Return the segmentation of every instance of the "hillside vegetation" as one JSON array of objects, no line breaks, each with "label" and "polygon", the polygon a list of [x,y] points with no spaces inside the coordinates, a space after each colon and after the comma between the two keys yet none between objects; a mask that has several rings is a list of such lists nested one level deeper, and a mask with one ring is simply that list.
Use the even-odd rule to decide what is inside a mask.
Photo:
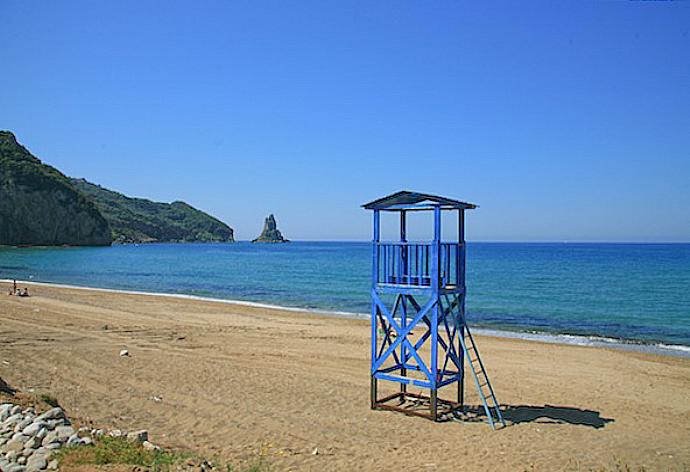
[{"label": "hillside vegetation", "polygon": [[91,200],[108,221],[112,229],[113,241],[122,243],[141,242],[191,242],[195,241],[212,242],[234,242],[233,229],[221,221],[183,202],[162,203],[140,198],[132,198],[81,179],[71,179],[72,185]]}]

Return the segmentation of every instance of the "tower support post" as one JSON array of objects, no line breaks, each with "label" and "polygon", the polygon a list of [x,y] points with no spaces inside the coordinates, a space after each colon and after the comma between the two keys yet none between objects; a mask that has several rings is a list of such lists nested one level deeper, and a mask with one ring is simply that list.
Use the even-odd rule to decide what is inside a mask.
[{"label": "tower support post", "polygon": [[[377,402],[377,381],[373,367],[375,361],[376,361],[378,345],[377,321],[379,313],[379,308],[376,303],[372,300],[371,325],[371,359],[372,371],[370,372],[371,378],[370,394],[371,400],[371,408],[374,410]],[[373,272],[372,283],[372,298],[375,294],[379,280],[379,254],[380,232],[380,214],[379,210],[374,210],[373,233],[373,243],[372,268]]]}]

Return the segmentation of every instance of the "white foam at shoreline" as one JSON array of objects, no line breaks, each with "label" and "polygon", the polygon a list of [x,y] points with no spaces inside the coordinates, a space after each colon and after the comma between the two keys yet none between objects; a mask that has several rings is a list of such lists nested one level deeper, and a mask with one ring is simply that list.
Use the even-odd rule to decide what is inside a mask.
[{"label": "white foam at shoreline", "polygon": [[[660,343],[652,344],[606,337],[532,332],[513,331],[478,327],[473,329],[473,332],[481,335],[512,339],[520,339],[551,344],[574,345],[588,347],[602,347],[619,349],[631,351],[682,357],[690,357],[690,346]],[[349,318],[368,319],[371,314],[340,311],[333,311],[305,308],[290,307],[247,301],[207,297],[185,294],[166,293],[92,287],[53,283],[17,280],[17,284],[24,284],[62,288],[105,292],[109,293],[158,297],[169,297],[181,299],[219,303],[240,306],[269,309],[298,313],[308,313]],[[12,279],[0,279],[0,282],[13,283]]]},{"label": "white foam at shoreline", "polygon": [[476,328],[472,331],[482,335],[514,339],[520,339],[551,344],[574,345],[588,347],[599,347],[619,349],[631,351],[665,355],[683,357],[690,357],[690,346],[659,343],[647,343],[629,340],[594,336],[574,335],[549,333],[512,331],[483,328]]},{"label": "white foam at shoreline", "polygon": [[[120,289],[114,289],[73,285],[65,284],[17,280],[17,284],[23,284],[61,288],[102,292],[118,294],[136,295],[140,295],[156,297],[169,297],[181,299],[200,301],[212,302],[251,307],[301,313],[307,312],[309,313],[340,316],[345,317],[368,318],[369,314],[340,311],[333,311],[305,308],[291,307],[248,301],[198,296],[197,295],[157,292],[151,292]],[[13,279],[0,279],[0,282],[9,283],[13,283]]]}]

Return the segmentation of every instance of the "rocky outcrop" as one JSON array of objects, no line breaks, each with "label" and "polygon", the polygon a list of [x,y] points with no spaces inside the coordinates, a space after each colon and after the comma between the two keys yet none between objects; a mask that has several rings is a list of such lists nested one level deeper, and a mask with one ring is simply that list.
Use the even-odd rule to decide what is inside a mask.
[{"label": "rocky outcrop", "polygon": [[54,168],[43,163],[17,142],[15,137],[10,131],[0,131],[0,245],[30,246],[41,245],[110,245],[112,240],[110,226],[92,202],[74,188],[67,177]]},{"label": "rocky outcrop", "polygon": [[156,445],[150,443],[147,430],[141,430],[128,433],[120,430],[109,431],[84,427],[76,429],[59,406],[39,414],[33,406],[25,408],[12,403],[1,403],[0,408],[0,472],[38,472],[45,469],[54,470],[58,468],[58,460],[54,458],[60,449],[67,447],[88,446],[106,435],[141,444],[143,449],[150,450],[161,449]]},{"label": "rocky outcrop", "polygon": [[259,237],[251,241],[254,243],[273,243],[290,242],[282,236],[281,232],[277,229],[277,225],[273,213],[265,219],[264,227]]},{"label": "rocky outcrop", "polygon": [[51,460],[57,449],[66,446],[87,445],[94,441],[89,437],[81,437],[66,418],[63,409],[56,407],[39,415],[33,407],[24,408],[10,403],[0,404],[0,470],[10,472],[37,472],[46,468],[57,469],[57,461]]}]

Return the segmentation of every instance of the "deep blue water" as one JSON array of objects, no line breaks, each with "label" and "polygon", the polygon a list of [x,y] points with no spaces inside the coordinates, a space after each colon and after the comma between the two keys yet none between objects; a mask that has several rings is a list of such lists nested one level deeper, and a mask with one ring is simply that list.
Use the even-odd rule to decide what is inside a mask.
[{"label": "deep blue water", "polygon": [[[569,244],[469,243],[468,248],[468,320],[475,325],[501,329],[600,336],[645,342],[690,345],[690,244]],[[371,264],[370,243],[300,242],[278,245],[254,245],[242,242],[233,244],[180,244],[120,245],[107,248],[0,248],[0,277],[117,289],[186,294],[218,298],[243,300],[313,309],[368,313]]]}]

